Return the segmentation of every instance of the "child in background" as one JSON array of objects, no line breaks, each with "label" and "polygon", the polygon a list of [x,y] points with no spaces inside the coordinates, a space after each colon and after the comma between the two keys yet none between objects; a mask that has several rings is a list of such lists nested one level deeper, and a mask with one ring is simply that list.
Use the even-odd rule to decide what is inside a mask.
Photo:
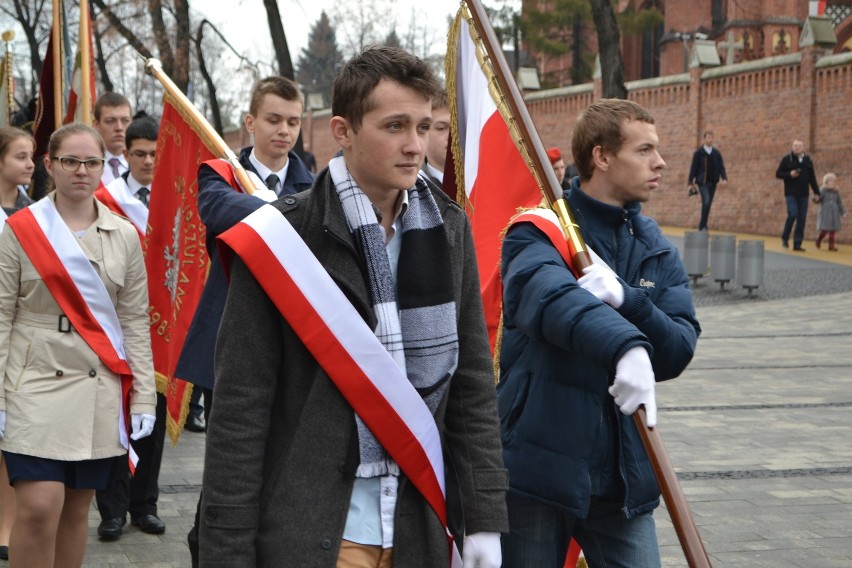
[{"label": "child in background", "polygon": [[840,229],[841,217],[847,216],[847,211],[843,203],[840,195],[836,187],[837,181],[837,176],[833,173],[828,173],[824,175],[820,198],[820,209],[818,215],[817,224],[819,235],[816,241],[816,247],[820,249],[822,240],[828,235],[829,251],[837,251],[835,244],[835,233]]},{"label": "child in background", "polygon": [[[0,230],[5,224],[6,217],[33,202],[20,188],[30,184],[34,169],[33,155],[34,149],[34,139],[25,131],[11,127],[0,127],[0,208]],[[9,554],[8,545],[15,514],[15,491],[9,483],[5,461],[0,455],[0,559],[8,560]]]}]

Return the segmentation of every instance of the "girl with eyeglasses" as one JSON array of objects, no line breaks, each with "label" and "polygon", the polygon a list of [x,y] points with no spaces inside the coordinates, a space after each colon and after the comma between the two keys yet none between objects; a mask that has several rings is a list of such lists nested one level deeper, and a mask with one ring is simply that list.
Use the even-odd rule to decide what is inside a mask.
[{"label": "girl with eyeglasses", "polygon": [[128,440],[150,435],[155,419],[155,390],[149,331],[147,287],[143,258],[136,228],[93,199],[104,163],[104,143],[97,131],[82,124],[61,126],[51,137],[44,163],[56,189],[43,199],[10,217],[0,237],[0,442],[17,502],[17,514],[9,546],[10,566],[35,568],[80,567],[84,559],[88,529],[88,513],[95,489],[105,489],[118,460],[134,456]]}]

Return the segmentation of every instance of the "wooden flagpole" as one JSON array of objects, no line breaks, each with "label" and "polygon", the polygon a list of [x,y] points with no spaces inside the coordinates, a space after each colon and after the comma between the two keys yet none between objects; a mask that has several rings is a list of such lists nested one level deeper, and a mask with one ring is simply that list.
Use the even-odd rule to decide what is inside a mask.
[{"label": "wooden flagpole", "polygon": [[61,128],[64,115],[63,102],[64,94],[63,51],[62,28],[63,15],[62,11],[61,0],[53,0],[52,4],[53,22],[51,30],[53,44],[52,61],[53,69],[54,121],[55,119],[54,129]]},{"label": "wooden flagpole", "polygon": [[[578,226],[573,220],[570,208],[562,195],[561,185],[558,181],[547,157],[545,149],[515,81],[509,79],[512,75],[496,36],[480,0],[465,0],[480,37],[474,39],[481,42],[490,60],[498,88],[505,97],[504,103],[508,106],[511,114],[517,119],[514,125],[518,130],[522,144],[526,145],[530,160],[529,166],[540,185],[543,195],[559,218],[571,253],[575,273],[582,274],[582,269],[593,264]],[[690,568],[709,568],[711,564],[670,461],[658,430],[645,426],[645,411],[643,406],[632,415],[646,451],[652,463],[675,529]]]},{"label": "wooden flagpole", "polygon": [[255,186],[245,169],[241,165],[237,156],[224,141],[196,107],[174,83],[163,70],[161,62],[157,59],[151,58],[146,60],[146,72],[160,81],[173,102],[179,106],[183,116],[190,122],[190,126],[197,132],[208,149],[214,154],[228,161],[234,168],[236,177],[248,195],[254,193]]},{"label": "wooden flagpole", "polygon": [[15,36],[14,30],[7,30],[2,32],[2,40],[5,44],[5,51],[1,63],[4,67],[4,80],[6,83],[6,99],[5,103],[7,115],[3,117],[3,119],[0,124],[11,124],[11,118],[12,110],[14,103],[14,83],[12,61],[13,55],[11,49],[11,43]]},{"label": "wooden flagpole", "polygon": [[92,70],[90,65],[92,56],[90,48],[92,35],[90,13],[88,0],[80,0],[79,49],[81,72],[80,76],[81,82],[80,104],[82,105],[82,111],[81,115],[83,124],[92,125],[92,109],[91,76]]}]

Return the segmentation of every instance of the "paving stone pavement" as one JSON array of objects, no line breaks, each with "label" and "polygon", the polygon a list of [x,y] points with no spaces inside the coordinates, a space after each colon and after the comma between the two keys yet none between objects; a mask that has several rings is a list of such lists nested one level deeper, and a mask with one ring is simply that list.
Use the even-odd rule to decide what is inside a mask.
[{"label": "paving stone pavement", "polygon": [[[767,239],[765,286],[750,298],[734,284],[722,292],[710,277],[700,279],[693,290],[703,331],[694,361],[680,378],[658,386],[659,429],[714,567],[835,568],[852,566],[852,288],[852,246],[833,256],[812,250],[804,254],[785,253],[773,239]],[[119,542],[100,543],[95,532],[100,519],[94,506],[90,514],[89,546],[84,566],[92,568],[144,566],[150,568],[179,568],[191,566],[185,536],[192,524],[201,481],[205,435],[185,432],[176,448],[167,443],[161,476],[160,517],[168,524],[166,534],[152,537],[129,525]],[[664,505],[655,513],[664,568],[688,566]],[[682,247],[682,230],[666,230],[673,242]]]}]

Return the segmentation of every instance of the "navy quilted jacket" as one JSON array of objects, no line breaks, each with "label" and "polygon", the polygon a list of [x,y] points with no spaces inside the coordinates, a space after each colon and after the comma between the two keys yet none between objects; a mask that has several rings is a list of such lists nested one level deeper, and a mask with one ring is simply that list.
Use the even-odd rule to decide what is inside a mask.
[{"label": "navy quilted jacket", "polygon": [[506,467],[510,473],[510,490],[562,507],[576,517],[585,518],[593,494],[608,499],[622,499],[627,517],[653,509],[659,504],[659,487],[631,416],[621,415],[607,390],[613,381],[616,363],[632,347],[643,346],[649,350],[657,382],[677,377],[692,359],[700,329],[695,315],[688,278],[676,249],[663,237],[655,221],[640,214],[638,202],[622,208],[604,204],[583,193],[576,177],[567,198],[587,244],[613,268],[623,281],[626,299],[617,311],[578,286],[568,267],[544,234],[531,224],[519,224],[509,231],[503,243],[502,268],[504,283],[504,333],[500,360],[501,378],[497,388]]}]

